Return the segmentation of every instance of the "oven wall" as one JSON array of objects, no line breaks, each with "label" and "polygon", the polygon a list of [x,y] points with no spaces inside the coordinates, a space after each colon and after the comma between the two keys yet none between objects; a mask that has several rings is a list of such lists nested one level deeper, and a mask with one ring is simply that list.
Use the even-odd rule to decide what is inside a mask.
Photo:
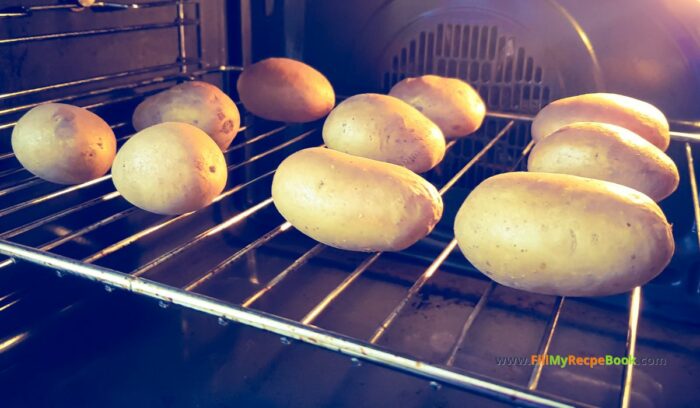
[{"label": "oven wall", "polygon": [[[292,49],[327,75],[341,94],[387,90],[382,76],[392,69],[392,57],[396,55],[423,31],[437,33],[438,24],[458,23],[499,28],[499,33],[514,41],[516,49],[521,46],[542,66],[546,83],[552,90],[551,100],[580,92],[606,91],[623,93],[655,103],[672,118],[699,119],[700,113],[696,107],[700,101],[700,55],[698,21],[700,9],[694,0],[595,0],[583,2],[574,0],[472,0],[468,1],[446,0],[417,1],[407,0],[332,2],[321,0],[274,2],[275,11],[285,18],[286,32],[297,35],[296,42],[304,44]],[[493,64],[505,64],[511,44],[507,41],[497,49]],[[454,54],[441,56],[458,61],[475,59]],[[268,53],[280,53],[285,48],[268,49]],[[306,14],[303,20],[294,14],[301,10]],[[436,43],[433,52],[437,58],[440,54]],[[515,107],[511,110],[526,110]]]}]

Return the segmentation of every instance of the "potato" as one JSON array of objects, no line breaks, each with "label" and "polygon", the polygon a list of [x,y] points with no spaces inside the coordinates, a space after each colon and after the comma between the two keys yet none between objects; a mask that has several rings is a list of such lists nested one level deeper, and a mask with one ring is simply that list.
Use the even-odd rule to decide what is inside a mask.
[{"label": "potato", "polygon": [[615,125],[590,122],[578,122],[559,129],[537,144],[530,153],[528,164],[528,171],[567,174],[609,181],[628,186],[645,194],[656,201],[660,201],[670,195],[679,185],[679,174],[675,163],[664,153],[656,147],[630,130]]},{"label": "potato", "polygon": [[49,103],[40,105],[30,110],[18,121],[13,130],[11,138],[11,145],[17,159],[29,172],[45,180],[60,184],[76,184],[85,182],[104,175],[109,169],[115,156],[116,148],[116,138],[110,126],[94,113],[82,108],[65,104]]},{"label": "potato", "polygon": [[209,205],[216,196],[222,192],[227,180],[227,166],[222,152],[210,137],[200,129],[185,123],[167,122],[150,127],[141,131],[128,140],[117,153],[112,169],[113,181],[117,189],[127,201],[140,208],[154,213],[173,215],[193,211]]},{"label": "potato", "polygon": [[360,94],[349,98],[338,105],[327,118],[323,127],[323,139],[328,147],[345,153],[400,165],[418,173],[430,170],[442,160],[445,154],[445,140],[439,128],[416,109],[397,98],[378,94]]},{"label": "potato", "polygon": [[330,83],[325,76],[315,69],[299,61],[286,58],[269,58],[246,67],[239,77],[237,84],[237,89],[242,102],[247,110],[255,115],[269,120],[296,123],[301,123],[315,121],[327,115],[335,104],[335,93]]},{"label": "potato", "polygon": [[626,96],[608,93],[592,93],[560,99],[549,104],[535,116],[532,126],[532,136],[535,143],[540,141],[558,129],[566,125],[577,122],[599,122],[613,124],[629,129],[665,152],[670,142],[669,125],[663,113],[651,104]]},{"label": "potato", "polygon": [[459,79],[442,77],[434,75],[426,75],[414,78],[407,78],[394,85],[388,94],[408,103],[421,112],[436,124],[447,138],[462,137],[474,132],[482,125],[486,111],[484,102],[478,93],[467,83]]},{"label": "potato", "polygon": [[237,107],[230,97],[214,85],[198,81],[190,81],[175,86],[167,90],[147,98],[137,106],[132,118],[134,128],[138,131],[157,124],[167,122],[179,122],[191,124],[202,130],[211,137],[222,150],[227,149],[237,134],[240,128],[240,115]]},{"label": "potato", "polygon": [[435,187],[416,174],[402,167],[318,147],[301,150],[291,155],[281,163],[274,176],[272,186],[272,195],[275,205],[284,218],[303,233],[318,241],[336,248],[366,252],[403,250],[430,233],[441,217],[443,209],[442,200]]},{"label": "potato", "polygon": [[454,225],[456,238],[463,254],[477,269],[502,285],[533,292],[564,296],[598,296],[622,293],[647,282],[659,274],[669,262],[675,248],[671,228],[660,208],[649,197],[627,187],[609,182],[561,174],[515,172],[497,175],[486,180],[474,189],[458,211]]}]

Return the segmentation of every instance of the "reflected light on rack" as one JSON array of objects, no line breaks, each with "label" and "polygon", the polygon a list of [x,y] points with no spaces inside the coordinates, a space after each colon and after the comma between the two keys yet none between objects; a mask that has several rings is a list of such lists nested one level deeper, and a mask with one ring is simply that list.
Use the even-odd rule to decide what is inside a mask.
[{"label": "reflected light on rack", "polygon": [[28,332],[23,332],[0,343],[0,353],[2,353],[6,351],[15,346],[28,337]]},{"label": "reflected light on rack", "polygon": [[0,307],[0,312],[2,312],[11,307],[20,301],[20,299],[15,299],[15,300],[5,305],[1,306]]}]

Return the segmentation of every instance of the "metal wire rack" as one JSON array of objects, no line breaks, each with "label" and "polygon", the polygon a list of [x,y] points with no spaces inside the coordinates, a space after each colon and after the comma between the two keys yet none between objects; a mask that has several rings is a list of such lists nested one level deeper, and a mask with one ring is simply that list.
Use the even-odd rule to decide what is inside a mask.
[{"label": "metal wire rack", "polygon": [[[227,220],[196,235],[184,243],[165,252],[128,273],[97,266],[92,263],[122,249],[159,230],[182,221],[194,213],[189,213],[174,217],[164,217],[162,221],[100,250],[81,261],[53,254],[50,250],[140,210],[128,208],[35,248],[12,242],[10,239],[66,215],[85,210],[98,203],[117,198],[119,193],[111,192],[31,221],[3,232],[0,244],[0,253],[13,257],[0,264],[2,269],[21,259],[48,267],[60,272],[73,274],[103,283],[107,290],[118,288],[155,298],[166,304],[172,303],[203,312],[225,320],[230,320],[274,332],[285,338],[298,340],[427,377],[434,381],[452,384],[486,393],[496,397],[528,404],[548,406],[564,406],[572,402],[536,392],[543,366],[539,364],[534,366],[527,388],[523,389],[510,385],[484,379],[454,367],[454,357],[473,322],[486,305],[495,285],[492,281],[479,300],[475,309],[465,323],[445,365],[432,365],[384,349],[376,344],[407,305],[433,276],[456,247],[456,241],[452,239],[408,291],[404,298],[384,320],[368,341],[350,338],[313,326],[314,320],[383,254],[377,253],[368,256],[334,289],[299,321],[292,321],[252,309],[255,302],[324,249],[322,244],[315,245],[239,305],[231,304],[193,292],[204,283],[214,278],[228,266],[292,228],[290,224],[285,222],[261,236],[181,288],[172,287],[141,277],[157,266],[183,254],[201,242],[252,216],[272,203],[271,197],[260,201]],[[104,177],[76,186],[68,187],[3,208],[0,212],[0,217],[6,217],[24,209],[106,182],[111,176]],[[440,188],[440,193],[444,194],[497,144],[514,124],[514,120],[509,120],[489,143]],[[638,287],[631,293],[627,354],[634,357],[636,332],[639,317],[640,291]],[[556,329],[558,317],[565,302],[565,298],[557,298],[536,354],[546,354]],[[230,171],[250,165],[259,159],[313,135],[316,129],[310,129],[264,152],[229,166]],[[215,201],[220,201],[250,187],[261,180],[270,177],[273,171],[269,171],[224,191]],[[284,130],[284,125],[234,145],[229,149],[229,153],[270,137]],[[632,368],[625,370],[621,391],[621,406],[628,406],[632,379]],[[16,186],[0,190],[0,194],[7,195],[17,191]],[[35,179],[31,177],[18,186],[35,185]],[[692,161],[692,148],[689,142],[686,146],[688,156]],[[522,153],[515,166],[525,157],[531,144]],[[455,146],[453,141],[448,148]]]},{"label": "metal wire rack", "polygon": [[[245,240],[243,247],[212,266],[200,271],[180,285],[164,284],[148,274],[174,261],[183,259],[198,246],[271,209],[272,197],[252,201],[250,191],[270,181],[277,163],[289,152],[318,143],[318,124],[305,127],[271,124],[244,114],[247,121],[241,131],[246,136],[237,138],[226,152],[231,176],[245,173],[245,177],[229,177],[237,181],[214,200],[215,205],[234,205],[234,200],[244,195],[249,199],[236,201],[239,211],[215,224],[191,229],[183,240],[147,259],[135,259],[133,269],[122,271],[94,264],[111,256],[130,257],[129,250],[160,232],[179,227],[195,219],[198,213],[159,217],[148,222],[136,219],[137,231],[99,248],[81,259],[60,255],[55,251],[93,233],[103,231],[122,221],[145,216],[143,211],[125,204],[109,182],[110,175],[70,187],[52,185],[33,176],[18,166],[11,151],[0,155],[0,202],[0,253],[9,257],[0,263],[0,273],[20,261],[27,261],[56,271],[58,275],[71,274],[101,283],[107,291],[119,289],[158,300],[163,307],[174,304],[213,316],[223,324],[232,321],[275,333],[286,343],[292,339],[348,355],[355,361],[361,359],[427,378],[435,388],[444,383],[474,391],[503,401],[532,406],[585,406],[580,402],[538,390],[544,367],[541,362],[534,364],[527,385],[517,385],[485,376],[456,365],[456,357],[475,321],[487,306],[497,284],[489,281],[467,318],[443,363],[427,363],[408,353],[399,353],[378,344],[410,304],[441,269],[456,247],[456,239],[449,240],[367,339],[356,338],[313,325],[343,294],[385,254],[377,253],[366,255],[350,273],[300,319],[289,319],[255,309],[256,305],[289,277],[329,249],[323,244],[314,244],[271,279],[261,283],[238,304],[196,292],[214,281],[237,262],[294,229],[288,222],[281,223],[260,236]],[[111,10],[173,6],[178,9],[178,18],[173,24],[180,29],[179,53],[175,63],[113,73],[0,94],[0,102],[22,97],[40,97],[37,101],[14,105],[0,110],[0,117],[6,120],[0,126],[0,131],[12,129],[16,116],[43,102],[69,102],[78,104],[93,97],[100,97],[101,101],[82,104],[89,109],[110,107],[126,101],[134,101],[162,88],[125,96],[120,91],[146,89],[150,86],[197,78],[214,73],[225,75],[238,72],[243,68],[235,66],[210,67],[197,60],[188,59],[184,38],[184,26],[198,22],[185,19],[183,7],[185,0],[132,4],[99,2],[92,6]],[[517,123],[532,120],[529,116],[493,112],[489,115],[499,125],[485,140],[480,150],[455,172],[439,177],[448,181],[438,187],[443,197],[478,163],[488,159],[489,154]],[[20,244],[20,239],[58,220],[91,212],[95,207],[121,200],[122,204],[97,219],[33,245]],[[700,136],[690,133],[673,132],[673,139],[684,144],[696,223],[700,223],[700,210],[692,144],[700,140]],[[90,36],[129,30],[158,29],[162,25],[145,25],[104,30],[89,30],[0,40],[0,45],[82,36]],[[641,289],[636,287],[630,294],[627,332],[626,355],[635,356],[638,323],[640,319]],[[566,299],[558,296],[554,302],[535,354],[548,354]],[[619,406],[630,407],[635,366],[626,366],[620,379]],[[71,10],[75,7],[34,7],[0,9],[0,18],[19,18],[43,11]],[[507,167],[511,170],[519,168],[533,145],[531,141]],[[121,132],[120,143],[128,139],[130,126],[125,120],[110,125]],[[72,87],[102,84],[110,85],[79,92],[69,92]],[[118,85],[108,83],[113,80],[143,76],[149,77]],[[69,91],[64,96],[40,99],[46,92]],[[458,143],[452,140],[446,148],[453,150]],[[268,162],[267,166],[255,167],[262,162]]]}]

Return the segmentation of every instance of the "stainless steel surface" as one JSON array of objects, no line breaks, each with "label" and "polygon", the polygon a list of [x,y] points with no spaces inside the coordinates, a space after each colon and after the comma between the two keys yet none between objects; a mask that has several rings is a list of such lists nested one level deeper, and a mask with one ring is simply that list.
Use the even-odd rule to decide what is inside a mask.
[{"label": "stainless steel surface", "polygon": [[[629,359],[634,360],[636,355],[637,339],[640,312],[641,308],[641,288],[637,287],[630,293],[630,300],[627,342],[626,343],[626,355]],[[631,406],[631,399],[634,365],[626,365],[624,368],[620,396],[620,407],[625,408]]]},{"label": "stainless steel surface", "polygon": [[[564,303],[564,297],[558,297],[555,302],[542,339],[536,353],[537,356],[549,355],[549,351]],[[533,390],[537,389],[544,365],[540,360],[538,360],[528,382],[528,389]]]},{"label": "stainless steel surface", "polygon": [[694,158],[692,150],[690,143],[685,143],[685,150],[686,158],[688,165],[689,178],[690,182],[691,189],[691,193],[693,204],[693,211],[695,220],[696,230],[698,238],[698,242],[700,242],[700,196],[698,190],[697,178],[695,171]]},{"label": "stainless steel surface", "polygon": [[178,33],[178,60],[180,64],[180,72],[184,74],[187,73],[187,66],[186,62],[187,58],[186,34],[185,27],[185,0],[179,0],[177,3],[177,13]]}]

